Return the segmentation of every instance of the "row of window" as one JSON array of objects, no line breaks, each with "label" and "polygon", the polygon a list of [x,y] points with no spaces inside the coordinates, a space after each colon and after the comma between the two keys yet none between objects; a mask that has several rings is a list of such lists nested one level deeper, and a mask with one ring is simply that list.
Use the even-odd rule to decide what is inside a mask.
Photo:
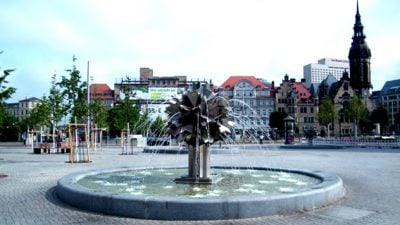
[{"label": "row of window", "polygon": [[245,118],[247,119],[235,119],[235,124],[239,125],[239,126],[243,125],[247,126],[252,125],[269,125],[269,121],[268,119],[264,119],[260,120],[261,119],[255,120],[255,119],[253,120],[249,119]]},{"label": "row of window", "polygon": [[234,101],[230,104],[233,106],[241,106],[245,105],[256,106],[273,106],[274,104],[273,100],[252,100],[248,101]]},{"label": "row of window", "polygon": [[284,99],[279,98],[278,101],[279,104],[293,104],[297,101],[296,98],[282,98]]},{"label": "row of window", "polygon": [[[296,109],[296,107],[278,107],[277,111],[279,112],[293,114],[297,112]],[[314,113],[314,107],[309,107],[301,106],[300,109],[300,113],[306,114],[307,113]]]},{"label": "row of window", "polygon": [[314,123],[314,117],[304,117],[304,123]]},{"label": "row of window", "polygon": [[112,93],[97,93],[93,94],[92,92],[91,97],[95,96],[98,97],[113,97]]},{"label": "row of window", "polygon": [[23,115],[28,115],[29,114],[29,110],[13,110],[12,112],[8,112],[14,116]]},{"label": "row of window", "polygon": [[309,107],[301,106],[300,109],[300,113],[314,113],[314,107]]},{"label": "row of window", "polygon": [[150,80],[150,84],[154,86],[157,85],[165,85],[176,86],[178,85],[178,81],[176,80],[160,80],[156,79],[158,80]]},{"label": "row of window", "polygon": [[245,108],[243,109],[239,107],[237,108],[235,108],[234,111],[236,114],[249,115],[254,115],[265,116],[269,116],[269,115],[273,110],[272,108],[268,109],[261,109],[263,110],[258,109],[255,111],[251,109]]}]

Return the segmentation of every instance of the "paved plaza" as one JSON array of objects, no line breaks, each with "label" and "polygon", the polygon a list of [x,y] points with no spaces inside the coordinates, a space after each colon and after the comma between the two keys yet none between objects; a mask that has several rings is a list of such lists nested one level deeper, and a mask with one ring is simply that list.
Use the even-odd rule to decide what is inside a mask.
[{"label": "paved plaza", "polygon": [[132,155],[121,155],[121,149],[115,147],[107,147],[100,151],[93,152],[91,156],[92,163],[66,163],[69,154],[32,154],[32,149],[25,147],[18,143],[0,144],[0,224],[123,224],[239,224],[280,224],[284,225],[311,224],[319,225],[344,224],[354,225],[381,224],[400,224],[400,149],[394,149],[352,148],[331,150],[301,149],[281,149],[276,145],[271,145],[239,147],[234,150],[211,155],[211,165],[222,166],[260,166],[265,167],[303,169],[314,171],[320,170],[336,174],[342,178],[346,191],[346,196],[334,204],[307,212],[301,212],[292,214],[233,220],[199,221],[168,221],[146,220],[103,215],[77,209],[60,202],[55,195],[55,189],[58,179],[67,174],[77,171],[118,167],[147,167],[186,166],[188,156],[175,154],[159,154],[143,153],[137,148]]}]

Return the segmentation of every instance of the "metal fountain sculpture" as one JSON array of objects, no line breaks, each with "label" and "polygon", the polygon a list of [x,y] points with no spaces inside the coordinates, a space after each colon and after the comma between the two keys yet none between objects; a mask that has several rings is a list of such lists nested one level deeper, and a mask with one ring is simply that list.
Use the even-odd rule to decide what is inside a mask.
[{"label": "metal fountain sculpture", "polygon": [[[147,219],[163,220],[202,220],[246,218],[291,213],[298,211],[312,210],[340,198],[344,195],[342,181],[339,177],[321,172],[311,173],[306,171],[278,169],[258,167],[254,170],[266,179],[272,178],[270,172],[275,170],[278,180],[274,185],[279,191],[270,193],[266,187],[272,184],[261,183],[259,178],[250,179],[249,184],[255,189],[245,193],[234,191],[241,189],[248,189],[248,187],[233,187],[231,178],[222,175],[218,176],[210,175],[210,157],[209,146],[219,140],[223,139],[233,125],[227,118],[228,108],[228,102],[222,97],[212,93],[207,86],[197,83],[194,87],[183,94],[182,98],[173,98],[167,111],[170,116],[169,124],[172,131],[179,135],[179,139],[188,144],[188,175],[176,178],[175,182],[190,185],[175,185],[170,189],[164,188],[171,185],[168,176],[165,181],[153,183],[152,180],[157,179],[159,175],[148,175],[149,179],[144,179],[139,184],[130,182],[134,176],[125,173],[146,171],[146,169],[116,169],[74,173],[61,178],[57,185],[57,195],[63,201],[81,209],[107,214]],[[300,185],[298,191],[286,193],[280,190],[282,184],[285,188],[288,181],[280,180],[282,173],[287,180],[288,175],[309,176],[305,180],[311,179],[307,186]],[[209,189],[204,197],[198,197],[196,193],[183,194],[179,191],[189,189],[193,193],[198,186],[215,188],[220,195],[209,195]],[[125,190],[138,188],[143,191],[147,191],[146,185],[150,187],[147,192],[137,195],[130,192],[119,193],[120,187]],[[110,189],[108,183],[115,183],[115,188]],[[100,185],[99,189],[92,187],[102,183],[107,185]],[[122,177],[121,181],[115,181],[115,177]],[[221,181],[218,185],[209,185]],[[249,168],[236,168],[240,170]],[[250,174],[244,176],[251,178]],[[218,186],[224,187],[218,190]],[[86,187],[85,182],[89,182]]]},{"label": "metal fountain sculpture", "polygon": [[209,85],[195,82],[192,88],[187,90],[183,95],[181,99],[177,98],[171,98],[169,107],[165,110],[170,117],[169,124],[171,132],[178,135],[178,141],[185,142],[188,147],[188,175],[175,179],[175,183],[198,184],[210,184],[214,182],[210,175],[210,155],[209,146],[216,142],[223,139],[224,135],[230,133],[230,129],[234,124],[227,119],[228,109],[228,103],[223,97],[219,96],[211,91]]}]

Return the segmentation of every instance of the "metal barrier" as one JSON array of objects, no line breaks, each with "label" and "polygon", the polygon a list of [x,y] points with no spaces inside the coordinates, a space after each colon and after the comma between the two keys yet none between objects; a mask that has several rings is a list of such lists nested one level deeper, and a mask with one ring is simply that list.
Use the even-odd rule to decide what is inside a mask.
[{"label": "metal barrier", "polygon": [[316,140],[313,140],[313,144],[330,145],[340,145],[350,147],[355,147],[376,148],[400,148],[400,140],[381,140],[361,139],[320,139]]}]

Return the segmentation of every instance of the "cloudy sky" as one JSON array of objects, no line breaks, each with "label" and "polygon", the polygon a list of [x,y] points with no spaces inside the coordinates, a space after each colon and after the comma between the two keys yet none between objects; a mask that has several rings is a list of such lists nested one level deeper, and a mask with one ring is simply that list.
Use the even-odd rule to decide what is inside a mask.
[{"label": "cloudy sky", "polygon": [[[60,77],[68,74],[64,70],[72,67],[72,57],[75,53],[77,58],[76,65],[86,80],[86,64],[90,61],[90,75],[96,83],[108,83],[112,89],[114,83],[127,75],[138,80],[140,67],[151,67],[157,76],[187,75],[189,79],[212,79],[215,84],[219,85],[231,75],[251,75],[279,83],[285,74],[298,79],[303,78],[303,66],[323,58],[347,59],[348,51],[350,47],[356,9],[356,0],[282,0],[278,1],[264,0],[118,0],[34,0],[1,0],[0,5],[0,52],[0,65],[2,69],[14,68],[17,70],[9,77],[10,85],[16,87],[17,92],[10,101],[16,101],[26,97],[40,97],[48,93],[52,75],[56,74]],[[374,90],[381,89],[386,80],[398,79],[400,74],[400,5],[397,0],[359,0],[361,17],[368,43],[372,52],[372,79]]]}]

